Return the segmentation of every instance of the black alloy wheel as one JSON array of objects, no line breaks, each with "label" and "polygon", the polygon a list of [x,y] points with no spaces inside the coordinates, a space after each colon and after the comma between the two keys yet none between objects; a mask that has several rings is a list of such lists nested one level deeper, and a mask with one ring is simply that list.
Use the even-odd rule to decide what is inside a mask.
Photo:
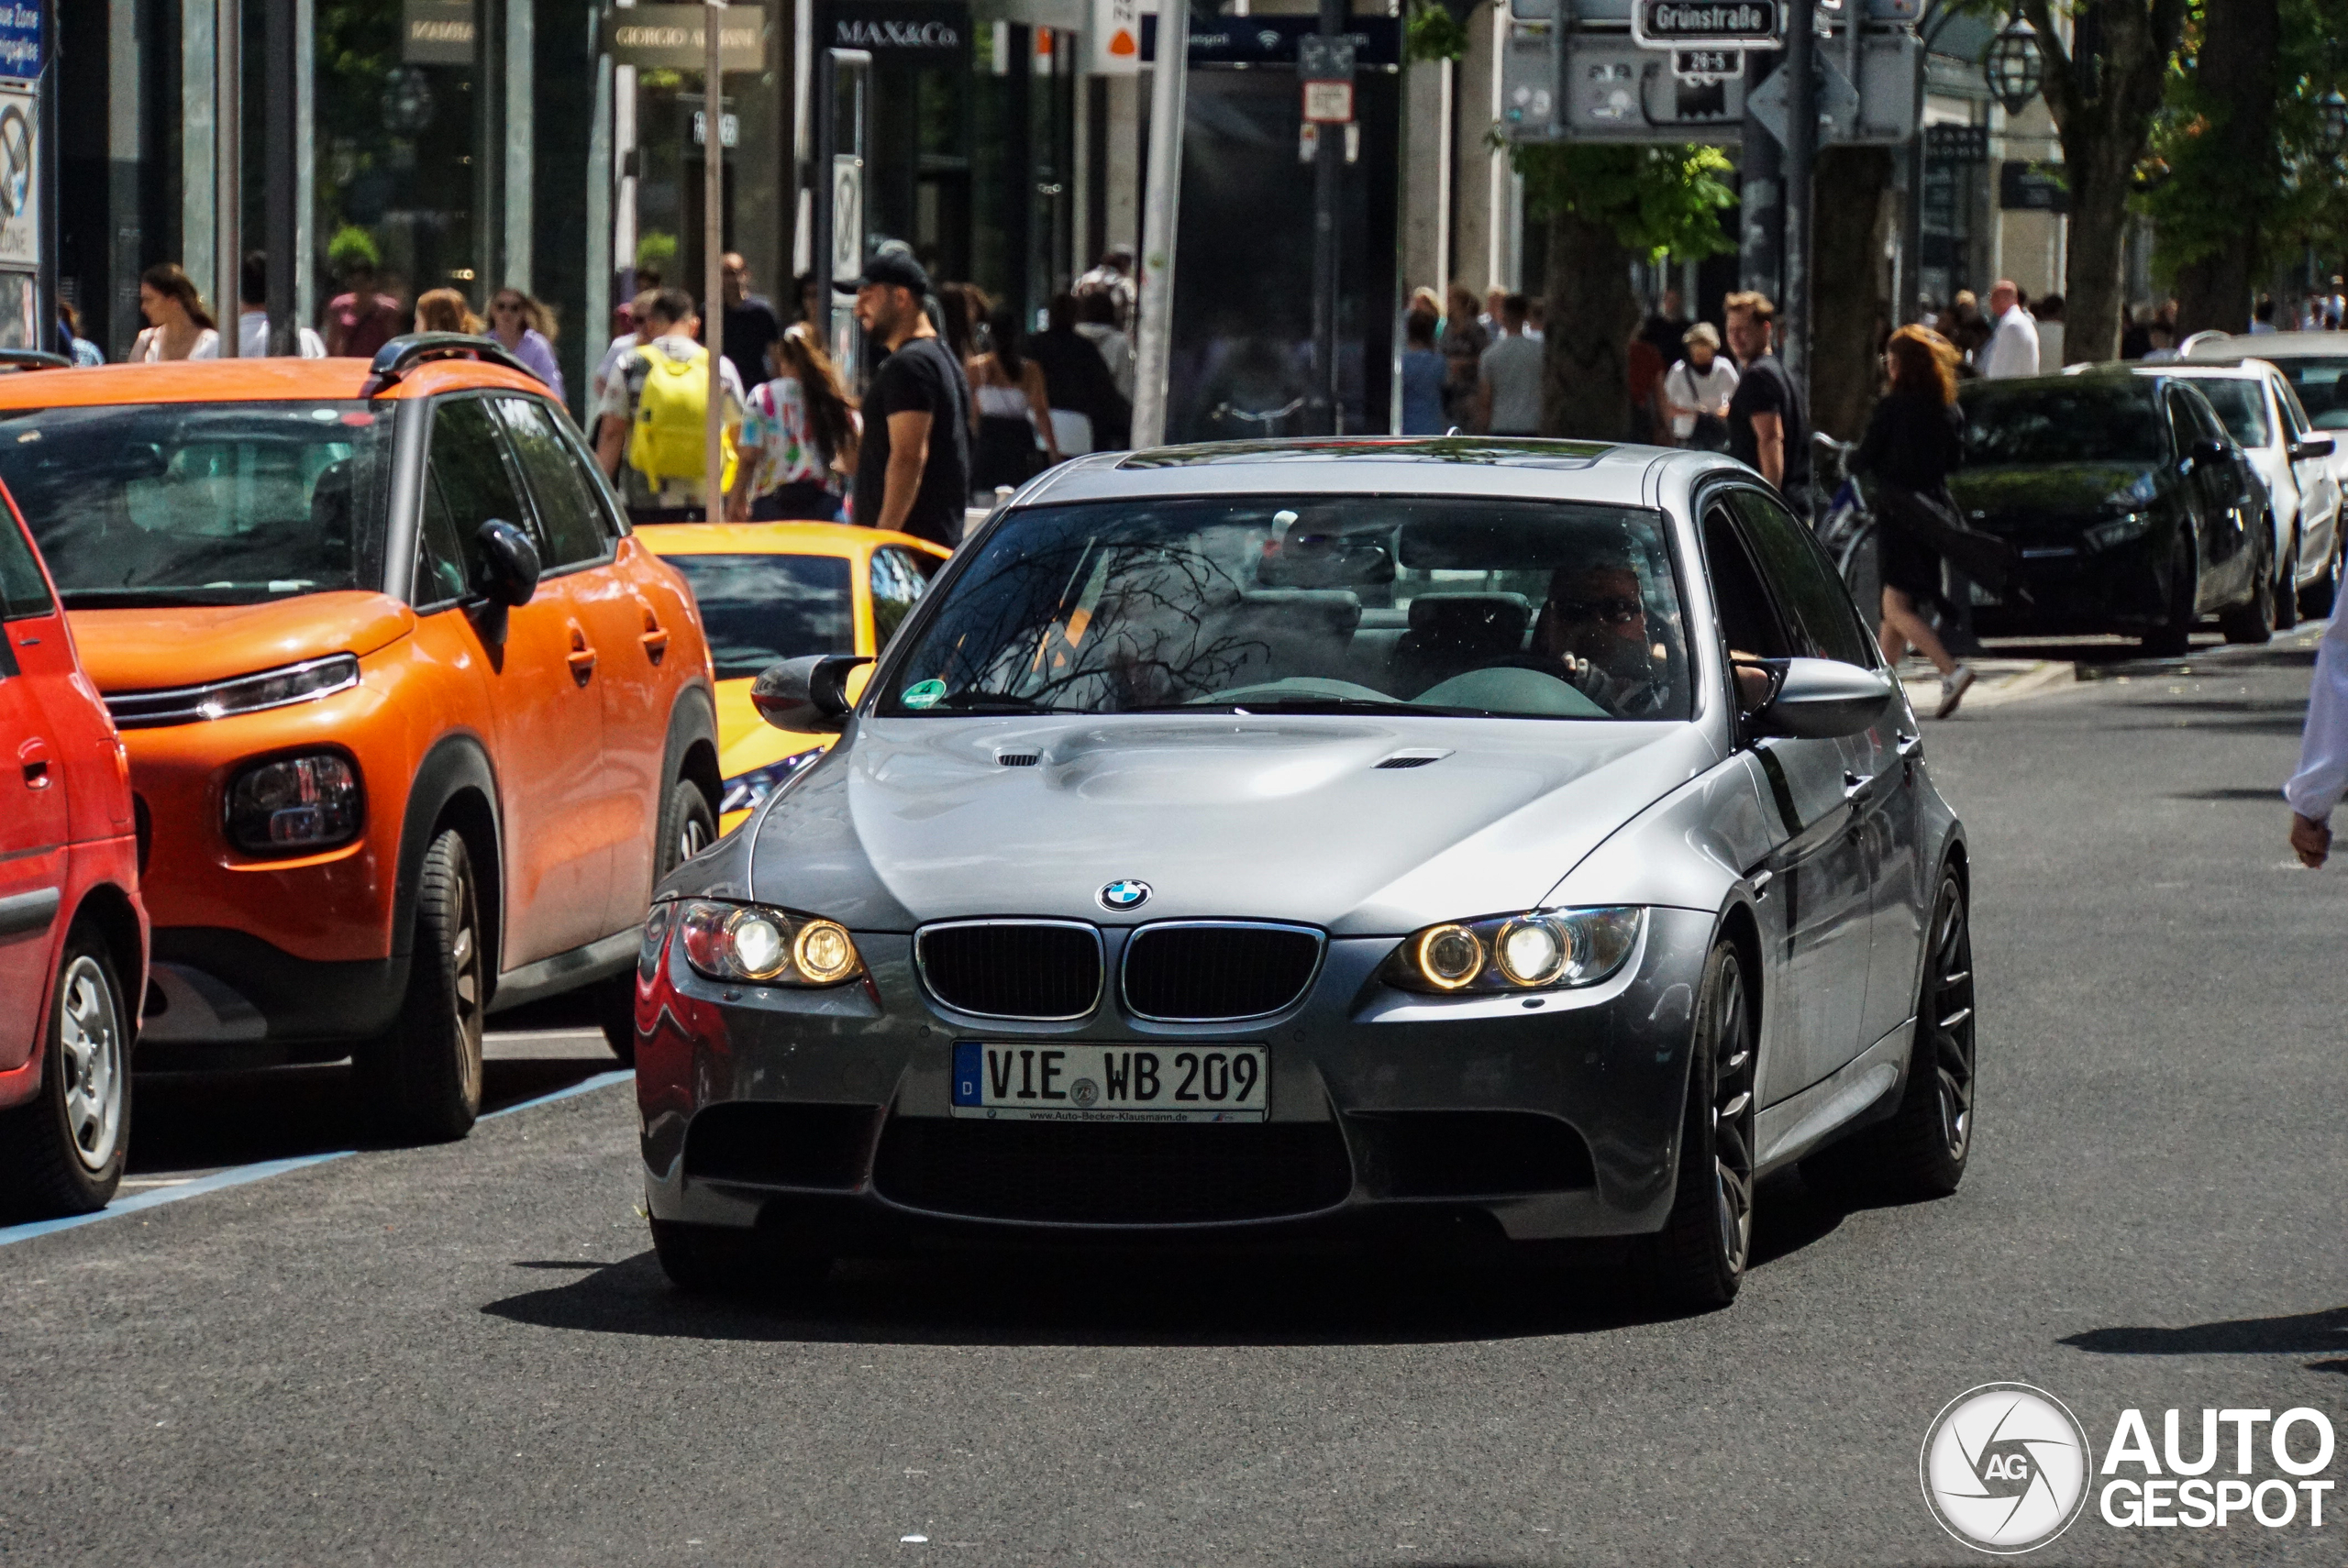
[{"label": "black alloy wheel", "polygon": [[2270,641],[2276,624],[2276,590],[2272,562],[2272,523],[2263,518],[2256,535],[2249,595],[2244,602],[2220,613],[2220,628],[2228,642],[2245,645],[2259,645]]},{"label": "black alloy wheel", "polygon": [[2296,582],[2301,548],[2298,528],[2295,525],[2283,558],[2276,564],[2273,595],[2274,612],[2273,624],[2276,631],[2291,630],[2299,621],[2299,606]]},{"label": "black alloy wheel", "polygon": [[389,1135],[401,1141],[442,1142],[464,1137],[479,1116],[483,1088],[482,1034],[488,988],[488,964],[475,880],[465,841],[456,830],[442,831],[425,855],[417,884],[415,934],[407,991],[400,1017],[387,1032],[365,1043],[354,1055],[363,1094]]},{"label": "black alloy wheel", "polygon": [[1694,1020],[1689,1090],[1679,1153],[1675,1203],[1663,1229],[1650,1241],[1645,1273],[1656,1295],[1674,1307],[1698,1310],[1723,1307],[1734,1299],[1750,1257],[1754,1190],[1755,1025],[1741,957],[1733,943],[1722,940],[1709,956]]},{"label": "black alloy wheel", "polygon": [[2181,656],[2188,652],[2191,634],[2197,624],[2198,572],[2195,549],[2187,525],[2180,525],[2170,547],[2166,580],[2167,605],[2162,624],[2141,637],[2143,652],[2149,657],[2170,657]]},{"label": "black alloy wheel", "polygon": [[[659,822],[653,883],[655,888],[680,866],[709,846],[717,837],[715,819],[705,796],[694,783],[681,779],[673,784]],[[615,1057],[625,1066],[634,1066],[636,1043],[634,1013],[636,977],[634,966],[603,982],[596,1004],[601,1027]]]},{"label": "black alloy wheel", "polygon": [[1976,1082],[1975,990],[1966,890],[1954,869],[1944,869],[1936,894],[1921,983],[1913,1043],[1901,1098],[1891,1117],[1801,1162],[1805,1180],[1850,1202],[1906,1201],[1948,1197],[1956,1191],[1965,1175],[1974,1140]]}]

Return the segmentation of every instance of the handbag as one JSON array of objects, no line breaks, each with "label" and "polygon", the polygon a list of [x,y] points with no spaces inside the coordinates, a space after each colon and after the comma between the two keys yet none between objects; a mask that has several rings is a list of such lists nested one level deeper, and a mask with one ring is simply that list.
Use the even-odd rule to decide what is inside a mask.
[{"label": "handbag", "polygon": [[1963,575],[2001,599],[2010,593],[2018,565],[2016,551],[2007,541],[1975,528],[1964,520],[1944,488],[1930,496],[1892,484],[1877,483],[1877,513],[1884,522],[1925,544]]}]

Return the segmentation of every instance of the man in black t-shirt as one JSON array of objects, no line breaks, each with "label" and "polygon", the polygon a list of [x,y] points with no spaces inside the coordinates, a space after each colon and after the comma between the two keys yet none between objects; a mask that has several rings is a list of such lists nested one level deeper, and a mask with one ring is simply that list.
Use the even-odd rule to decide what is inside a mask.
[{"label": "man in black t-shirt", "polygon": [[1739,362],[1740,380],[1729,405],[1730,455],[1756,469],[1800,509],[1807,507],[1811,473],[1806,404],[1800,390],[1771,350],[1775,310],[1769,299],[1756,292],[1731,293],[1725,301],[1728,341]]},{"label": "man in black t-shirt", "polygon": [[721,259],[725,310],[723,344],[725,358],[735,366],[746,392],[774,377],[767,354],[770,348],[781,336],[781,326],[772,303],[750,291],[752,282],[747,261],[738,253],[727,253]]},{"label": "man in black t-shirt", "polygon": [[863,432],[852,498],[852,516],[858,524],[909,533],[950,547],[959,541],[969,482],[969,393],[963,371],[938,337],[923,306],[932,289],[925,271],[911,256],[885,250],[868,261],[862,278],[835,281],[836,290],[855,294],[857,319],[885,351],[863,402]]}]

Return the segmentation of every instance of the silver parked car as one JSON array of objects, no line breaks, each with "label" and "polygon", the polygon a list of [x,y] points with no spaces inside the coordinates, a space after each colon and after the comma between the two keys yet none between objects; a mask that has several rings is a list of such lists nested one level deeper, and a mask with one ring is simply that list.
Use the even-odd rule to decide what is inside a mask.
[{"label": "silver parked car", "polygon": [[855,657],[794,659],[760,678],[756,699],[772,723],[841,727],[839,744],[659,889],[638,964],[637,1060],[652,1237],[670,1276],[686,1288],[816,1278],[832,1257],[951,1237],[1253,1235],[1429,1221],[1519,1241],[1621,1236],[1667,1297],[1697,1306],[1730,1300],[1748,1261],[1755,1178],[1799,1159],[1839,1182],[1932,1196],[1958,1186],[1973,1136],[1974,1021],[1963,830],[1928,778],[1917,723],[1822,550],[1753,472],[1717,456],[1568,443],[1456,439],[1230,445],[1099,456],[1038,479],[959,550],[851,701]]}]

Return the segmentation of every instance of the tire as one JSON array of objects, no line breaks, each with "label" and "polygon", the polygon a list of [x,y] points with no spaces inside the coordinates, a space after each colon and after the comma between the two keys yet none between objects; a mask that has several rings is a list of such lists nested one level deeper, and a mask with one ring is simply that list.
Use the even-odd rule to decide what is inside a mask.
[{"label": "tire", "polygon": [[2255,646],[2270,642],[2276,624],[2276,588],[2271,555],[2271,523],[2262,521],[2258,554],[2252,569],[2253,588],[2248,600],[2220,613],[2220,629],[2229,643]]},{"label": "tire", "polygon": [[2193,545],[2182,527],[2172,543],[2169,564],[2168,606],[2163,624],[2141,636],[2142,650],[2148,657],[2177,657],[2189,651],[2191,632],[2198,622],[2194,607],[2198,591],[2198,573]]},{"label": "tire", "polygon": [[455,830],[444,830],[434,838],[423,860],[417,885],[409,981],[400,1017],[388,1032],[367,1043],[355,1057],[361,1088],[386,1135],[400,1142],[444,1142],[464,1137],[479,1116],[482,1092],[482,1027],[489,977],[477,888],[465,841]]},{"label": "tire", "polygon": [[2342,566],[2341,541],[2336,537],[2322,577],[2299,588],[2297,597],[2301,616],[2308,619],[2325,619],[2333,613],[2341,581]]},{"label": "tire", "polygon": [[[691,781],[680,779],[672,787],[663,805],[658,834],[653,881],[655,888],[677,867],[716,839],[715,819],[702,790]],[[603,994],[598,999],[599,1024],[615,1058],[624,1066],[635,1066],[635,976],[632,968],[603,983]]]},{"label": "tire", "polygon": [[1976,1041],[1968,910],[1964,889],[1954,872],[1944,869],[1936,893],[1920,988],[1915,1035],[1901,1099],[1891,1117],[1802,1162],[1804,1179],[1854,1204],[1911,1201],[1948,1197],[1956,1191],[1967,1167],[1975,1126]]},{"label": "tire", "polygon": [[648,1222],[656,1253],[663,1272],[677,1289],[691,1296],[754,1295],[775,1297],[804,1296],[819,1287],[831,1270],[831,1258],[778,1249],[768,1235],[759,1231],[653,1220]]},{"label": "tire", "polygon": [[1673,1207],[1662,1231],[1648,1241],[1645,1272],[1651,1292],[1670,1307],[1699,1310],[1723,1308],[1735,1298],[1750,1255],[1754,1174],[1755,1022],[1742,959],[1732,943],[1721,941],[1707,960],[1692,1034],[1689,1086]]},{"label": "tire", "polygon": [[2301,546],[2296,526],[2288,542],[2287,553],[2275,573],[2272,599],[2274,608],[2273,629],[2276,631],[2291,630],[2299,621],[2298,597],[2295,584]]},{"label": "tire", "polygon": [[96,931],[82,925],[68,936],[52,990],[40,1087],[34,1099],[0,1115],[0,1211],[28,1220],[95,1212],[115,1197],[127,1162],[131,1117],[130,1035],[123,993],[110,954]]}]

